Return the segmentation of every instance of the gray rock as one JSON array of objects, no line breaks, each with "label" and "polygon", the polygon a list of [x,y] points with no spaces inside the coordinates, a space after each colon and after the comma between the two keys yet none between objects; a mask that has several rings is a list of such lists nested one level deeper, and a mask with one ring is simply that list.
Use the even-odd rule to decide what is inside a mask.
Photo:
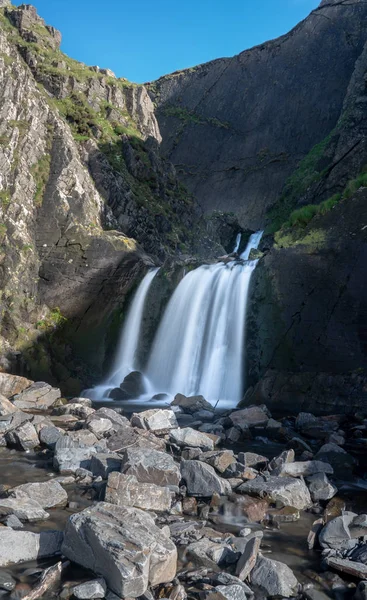
[{"label": "gray rock", "polygon": [[214,420],[215,416],[214,412],[213,412],[209,410],[202,409],[192,414],[194,421],[208,422],[212,422]]},{"label": "gray rock", "polygon": [[17,407],[4,396],[0,393],[0,416],[11,414],[19,410]]},{"label": "gray rock", "polygon": [[6,434],[6,439],[9,445],[13,445],[19,447],[23,450],[31,450],[35,448],[40,444],[38,436],[35,428],[28,420],[14,430],[10,431]]},{"label": "gray rock", "polygon": [[326,565],[336,570],[347,574],[364,580],[367,579],[367,565],[362,563],[352,561],[335,557],[327,557],[325,560]]},{"label": "gray rock", "polygon": [[333,469],[331,465],[325,462],[314,460],[309,461],[285,463],[282,468],[282,474],[294,477],[309,476],[321,473],[329,474],[333,474]]},{"label": "gray rock", "polygon": [[66,506],[68,499],[67,493],[60,484],[60,483],[55,480],[48,480],[50,481],[24,484],[12,489],[10,493],[11,497],[18,499],[30,499],[36,501],[42,508],[46,509]]},{"label": "gray rock", "polygon": [[56,443],[63,434],[57,427],[51,426],[42,428],[39,434],[39,439],[41,443],[47,447],[52,450],[55,448]]},{"label": "gray rock", "polygon": [[255,453],[249,452],[240,452],[238,455],[238,461],[246,467],[263,468],[269,463],[269,459],[261,455]]},{"label": "gray rock", "polygon": [[273,458],[269,463],[268,468],[272,475],[280,475],[282,472],[285,465],[293,462],[295,457],[295,453],[293,449],[289,449],[291,450],[286,450],[282,452],[279,456]]},{"label": "gray rock", "polygon": [[224,450],[222,451],[215,451],[202,453],[199,457],[199,460],[204,462],[215,468],[221,474],[225,472],[228,467],[237,462],[232,451]]},{"label": "gray rock", "polygon": [[157,511],[168,511],[171,506],[171,494],[169,488],[165,487],[160,487],[151,483],[141,483],[132,475],[125,475],[121,473],[113,472],[109,474],[108,479],[105,497],[106,502],[120,506],[130,506],[146,510]]},{"label": "gray rock", "polygon": [[13,402],[16,407],[25,410],[46,410],[52,406],[61,397],[61,393],[58,388],[54,388],[49,384],[42,382],[33,383],[33,384],[21,393],[14,396]]},{"label": "gray rock", "polygon": [[197,396],[187,397],[182,394],[177,394],[171,404],[173,406],[179,406],[185,412],[192,414],[202,410],[208,411],[213,413],[214,410],[211,404],[205,400],[204,396]]},{"label": "gray rock", "polygon": [[116,433],[110,436],[107,441],[107,446],[109,450],[116,452],[121,452],[130,447],[154,448],[155,450],[165,451],[166,447],[165,440],[159,438],[149,431],[131,427],[129,426],[121,426]]},{"label": "gray rock", "polygon": [[57,443],[53,462],[53,467],[63,474],[74,474],[79,468],[90,469],[91,459],[93,454],[97,453],[97,450],[93,446],[88,448],[77,448],[73,447],[57,448]]},{"label": "gray rock", "polygon": [[84,420],[90,415],[94,414],[95,410],[94,409],[83,404],[71,403],[73,404],[67,404],[59,406],[53,409],[52,414],[57,416],[64,415],[73,415],[79,419]]},{"label": "gray rock", "polygon": [[261,543],[261,537],[254,536],[248,540],[241,556],[237,564],[236,569],[236,574],[240,580],[245,581],[243,580],[247,579],[255,565],[259,551]]},{"label": "gray rock", "polygon": [[11,574],[5,571],[0,571],[0,589],[3,590],[7,591],[11,591],[15,588],[16,584],[16,580],[13,578]]},{"label": "gray rock", "polygon": [[113,427],[112,423],[109,419],[100,417],[101,418],[90,420],[87,425],[89,430],[99,439],[103,438]]},{"label": "gray rock", "polygon": [[148,451],[143,448],[133,448],[126,449],[123,455],[122,466],[121,471],[127,475],[134,475],[140,483],[152,483],[161,486],[166,486],[171,485],[176,486],[180,484],[181,475],[179,466],[169,454],[152,449]]},{"label": "gray rock", "polygon": [[172,410],[152,409],[139,413],[133,413],[131,420],[131,425],[134,426],[151,431],[161,431],[174,429],[178,427],[176,416]]},{"label": "gray rock", "polygon": [[266,426],[269,419],[269,415],[265,407],[253,406],[231,413],[229,417],[233,424],[234,425],[243,428],[258,426]]},{"label": "gray rock", "polygon": [[43,510],[42,506],[36,501],[26,497],[23,498],[10,498],[0,499],[0,515],[7,515],[12,514],[19,518],[19,520],[32,522],[35,521],[49,519],[49,514]]},{"label": "gray rock", "polygon": [[19,394],[25,389],[30,387],[34,382],[26,378],[18,376],[8,373],[0,372],[0,393],[8,399],[13,397],[14,395]]},{"label": "gray rock", "polygon": [[125,427],[131,425],[128,419],[112,409],[107,407],[102,407],[94,413],[93,420],[100,417],[102,418],[109,419],[115,428],[121,427]]},{"label": "gray rock", "polygon": [[44,558],[55,555],[60,553],[63,537],[63,533],[58,531],[51,531],[36,533],[25,531],[16,531],[8,527],[0,528],[0,567]]},{"label": "gray rock", "polygon": [[244,590],[240,585],[232,584],[233,585],[223,586],[225,585],[216,586],[216,591],[220,593],[227,600],[246,600],[247,596]]},{"label": "gray rock", "polygon": [[357,589],[355,596],[355,600],[367,600],[367,581],[362,581],[358,584]]},{"label": "gray rock", "polygon": [[90,600],[101,599],[105,598],[105,594],[107,590],[107,587],[104,579],[97,579],[79,585],[73,588],[73,595],[80,600]]},{"label": "gray rock", "polygon": [[297,595],[298,582],[291,569],[286,565],[280,562],[269,559],[259,555],[255,566],[251,573],[251,582],[255,585],[260,587],[265,590],[268,597],[275,597],[279,596],[285,598]]},{"label": "gray rock", "polygon": [[346,476],[352,476],[353,468],[357,463],[356,459],[349,454],[341,447],[333,443],[329,443],[322,446],[315,456],[315,460],[322,461],[330,464],[334,470],[335,476],[340,477],[345,479]]},{"label": "gray rock", "polygon": [[352,524],[353,520],[357,515],[354,513],[345,511],[342,516],[338,516],[327,523],[323,528],[319,534],[319,542],[322,548],[341,549],[346,546],[351,537],[349,526]]},{"label": "gray rock", "polygon": [[83,405],[87,407],[92,407],[92,400],[88,398],[80,397],[76,397],[70,400],[69,399],[69,404],[78,404]]},{"label": "gray rock", "polygon": [[206,538],[204,538],[196,542],[189,544],[186,549],[187,556],[191,558],[195,564],[216,570],[217,567],[224,567],[235,562],[237,555],[228,544],[214,542]]},{"label": "gray rock", "polygon": [[198,461],[187,461],[183,460],[181,463],[181,471],[182,477],[186,483],[187,491],[189,495],[201,497],[211,497],[215,493],[222,495],[226,495],[231,493],[231,485],[224,479],[219,477],[216,473],[213,467],[205,463]]},{"label": "gray rock", "polygon": [[153,586],[172,581],[176,574],[177,560],[177,550],[172,541],[161,532],[150,515],[140,510],[128,507],[120,507],[105,503],[100,503],[70,517],[66,527],[62,552],[66,557],[104,577],[111,591],[121,597],[139,597],[147,590],[149,584]]},{"label": "gray rock", "polygon": [[106,480],[110,472],[121,470],[122,462],[122,458],[118,455],[114,453],[100,453],[94,454],[91,458],[90,469],[95,477],[101,477]]},{"label": "gray rock", "polygon": [[74,431],[69,431],[68,436],[74,443],[74,447],[89,447],[99,445],[99,441],[95,434],[87,429],[81,429]]},{"label": "gray rock", "polygon": [[4,518],[4,525],[11,528],[15,530],[20,530],[24,528],[24,526],[22,522],[13,514]]},{"label": "gray rock", "polygon": [[269,499],[273,501],[280,501],[286,506],[290,506],[302,510],[311,506],[312,502],[308,488],[302,480],[288,477],[271,477],[266,481],[260,476],[241,485],[238,489],[239,492],[263,498]]},{"label": "gray rock", "polygon": [[210,451],[214,450],[214,443],[212,439],[205,434],[201,432],[195,430],[189,427],[179,429],[174,429],[170,431],[170,439],[176,444],[181,447],[188,447],[200,448],[205,451]]},{"label": "gray rock", "polygon": [[328,500],[335,496],[338,491],[337,487],[332,484],[325,473],[319,473],[314,475],[307,478],[307,483],[311,496],[312,500],[316,502],[322,500]]}]

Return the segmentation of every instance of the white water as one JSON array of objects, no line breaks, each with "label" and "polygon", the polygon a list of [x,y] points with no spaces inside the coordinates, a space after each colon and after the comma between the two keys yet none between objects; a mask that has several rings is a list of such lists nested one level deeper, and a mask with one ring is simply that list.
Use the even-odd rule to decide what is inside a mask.
[{"label": "white water", "polygon": [[261,240],[262,236],[264,232],[262,231],[258,231],[250,236],[249,241],[247,245],[245,250],[240,256],[241,259],[247,261],[249,258],[250,253],[252,249],[257,249]]},{"label": "white water", "polygon": [[112,388],[120,386],[126,376],[131,372],[139,369],[137,358],[144,309],[148,293],[152,282],[159,269],[160,268],[154,268],[147,273],[140,284],[131,303],[124,326],[121,333],[113,365],[109,375],[101,384],[90,390],[86,390],[83,394],[93,399],[100,399],[107,395],[107,392]]},{"label": "white water", "polygon": [[[220,401],[220,405],[237,404],[242,397],[244,386],[243,376],[245,337],[245,325],[250,279],[258,261],[248,261],[242,262],[221,263],[203,266],[191,272],[184,278],[176,289],[167,307],[155,338],[145,374],[156,392],[164,392],[170,394],[182,393],[186,395],[202,394],[207,400],[213,403]],[[262,231],[251,237],[245,253],[248,257],[252,248],[256,248],[260,242]]]},{"label": "white water", "polygon": [[235,246],[233,250],[233,253],[239,252],[238,251],[241,241],[242,237],[242,234],[240,233],[238,233],[236,239]]}]

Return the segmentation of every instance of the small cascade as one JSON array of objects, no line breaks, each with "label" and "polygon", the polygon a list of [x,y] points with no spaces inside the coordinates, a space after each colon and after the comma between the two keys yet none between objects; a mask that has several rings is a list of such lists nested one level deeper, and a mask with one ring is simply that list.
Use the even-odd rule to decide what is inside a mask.
[{"label": "small cascade", "polygon": [[93,399],[100,399],[106,396],[108,391],[112,388],[118,387],[127,375],[133,371],[138,370],[139,366],[137,363],[137,353],[139,346],[140,336],[145,304],[149,290],[153,280],[159,269],[160,268],[153,268],[145,275],[136,292],[130,306],[125,323],[122,330],[113,365],[109,375],[101,384],[90,390],[86,390],[83,394]]},{"label": "small cascade", "polygon": [[237,253],[239,249],[241,243],[242,235],[241,233],[238,233],[236,237],[235,248],[234,246],[233,253]]},{"label": "small cascade", "polygon": [[262,231],[258,231],[250,236],[248,243],[245,250],[244,251],[240,256],[241,259],[247,261],[249,258],[252,249],[257,249],[258,247],[264,232]]}]

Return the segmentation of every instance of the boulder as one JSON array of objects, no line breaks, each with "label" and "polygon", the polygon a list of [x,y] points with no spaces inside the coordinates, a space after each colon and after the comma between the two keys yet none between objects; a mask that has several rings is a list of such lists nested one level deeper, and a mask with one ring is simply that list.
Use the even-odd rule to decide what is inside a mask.
[{"label": "boulder", "polygon": [[15,412],[19,409],[13,404],[4,396],[0,394],[0,416],[11,414]]},{"label": "boulder", "polygon": [[[245,590],[241,586],[236,584],[230,585],[222,585],[216,586],[215,590],[216,594],[213,594],[213,600],[215,596],[218,600],[222,597],[227,600],[246,600],[247,598]],[[218,593],[221,595],[218,597]]]},{"label": "boulder", "polygon": [[9,399],[18,394],[22,392],[33,384],[33,381],[26,378],[6,373],[0,373],[0,394],[4,396]]},{"label": "boulder", "polygon": [[192,543],[187,546],[186,551],[187,556],[191,558],[195,564],[216,570],[218,566],[222,568],[234,563],[236,560],[236,554],[228,544],[214,542],[206,538],[200,540]]},{"label": "boulder", "polygon": [[35,533],[27,531],[16,531],[7,527],[2,527],[0,530],[0,568],[8,565],[37,560],[55,555],[60,553],[63,539],[63,533],[58,531],[48,531],[39,533]]},{"label": "boulder", "polygon": [[334,497],[338,490],[336,486],[332,484],[325,473],[320,473],[307,477],[307,482],[308,488],[310,492],[312,500],[315,502],[329,500]]},{"label": "boulder", "polygon": [[[265,518],[269,505],[268,501],[264,499],[256,498],[250,496],[244,495],[236,495],[235,498],[236,514],[240,516],[244,516],[252,522],[260,522]],[[241,480],[241,485],[243,482]]]},{"label": "boulder", "polygon": [[251,582],[255,585],[263,589],[268,597],[281,597],[286,598],[298,595],[297,594],[298,588],[298,582],[291,569],[286,565],[278,561],[272,560],[263,556],[259,556],[251,573]]},{"label": "boulder", "polygon": [[255,565],[259,551],[261,543],[261,538],[256,536],[250,538],[246,544],[243,552],[236,566],[236,574],[240,580],[245,581],[243,580],[247,579]]},{"label": "boulder", "polygon": [[25,451],[33,449],[40,445],[39,438],[35,428],[31,422],[27,421],[16,428],[8,432],[5,437],[8,444],[12,446],[16,446],[20,448]]},{"label": "boulder", "polygon": [[68,432],[68,436],[74,443],[74,447],[89,447],[97,445],[99,441],[97,437],[92,432],[87,429],[78,429],[80,430],[72,431]]},{"label": "boulder", "polygon": [[363,580],[367,580],[367,565],[365,564],[335,557],[327,557],[324,562],[330,567],[336,570],[351,576],[356,577]]},{"label": "boulder", "polygon": [[125,475],[121,473],[113,472],[109,474],[108,479],[105,497],[106,502],[120,506],[130,506],[142,509],[161,512],[170,510],[171,505],[171,494],[169,488],[155,485],[151,483],[141,483],[132,475]]},{"label": "boulder", "polygon": [[203,497],[211,497],[214,493],[218,493],[220,495],[226,495],[231,493],[231,485],[224,479],[219,477],[212,466],[202,462],[193,460],[185,461],[184,459],[181,463],[181,475],[186,484],[188,494],[192,496]]},{"label": "boulder", "polygon": [[90,431],[99,439],[103,438],[113,427],[112,423],[109,419],[101,417],[97,419],[93,419],[89,421],[87,426]]},{"label": "boulder", "polygon": [[44,445],[51,450],[54,450],[55,446],[57,442],[65,433],[56,427],[52,426],[48,426],[42,428],[39,434],[39,439],[42,445]]},{"label": "boulder", "polygon": [[225,450],[223,451],[203,452],[199,457],[199,460],[204,462],[215,468],[219,473],[223,474],[230,465],[236,463],[236,460],[232,451]]},{"label": "boulder", "polygon": [[20,393],[15,395],[13,399],[13,402],[16,407],[23,410],[46,410],[53,406],[61,396],[61,392],[58,388],[54,388],[50,385],[44,382],[39,382],[31,384],[32,385]]},{"label": "boulder", "polygon": [[339,446],[333,443],[327,443],[322,446],[315,456],[315,460],[322,461],[330,464],[333,468],[336,477],[344,478],[351,478],[353,475],[353,469],[357,463],[356,459]]},{"label": "boulder", "polygon": [[107,589],[106,583],[104,579],[98,579],[90,581],[81,584],[73,588],[72,592],[74,597],[80,600],[92,600],[101,599],[105,598],[105,596]]},{"label": "boulder", "polygon": [[30,499],[36,501],[42,508],[47,509],[66,506],[68,499],[67,493],[60,484],[60,483],[52,479],[46,482],[32,483],[23,484],[12,489],[10,493],[11,497],[18,499]]},{"label": "boulder", "polygon": [[94,414],[90,419],[87,419],[87,424],[91,418],[93,420],[98,418],[102,418],[110,420],[116,430],[120,427],[129,426],[131,425],[128,419],[116,411],[108,407],[100,407]]},{"label": "boulder", "polygon": [[302,480],[289,477],[271,477],[265,480],[261,477],[258,477],[253,480],[243,483],[238,489],[239,492],[268,499],[275,502],[280,501],[286,506],[291,506],[300,510],[310,507],[312,503],[308,488]]},{"label": "boulder", "polygon": [[122,459],[119,455],[112,453],[100,453],[94,454],[91,458],[90,469],[95,477],[101,477],[106,480],[110,472],[121,471]]},{"label": "boulder", "polygon": [[114,452],[121,452],[130,447],[135,447],[152,448],[165,451],[166,447],[166,443],[164,439],[159,438],[152,433],[148,431],[137,428],[134,428],[130,426],[122,426],[113,434],[107,439],[107,445],[108,449]]},{"label": "boulder", "polygon": [[126,449],[123,455],[121,471],[127,475],[134,475],[140,483],[152,483],[159,486],[166,486],[171,485],[176,486],[180,484],[181,475],[179,466],[169,454],[152,449],[147,450],[143,448],[137,448],[134,447]]},{"label": "boulder", "polygon": [[335,518],[328,522],[319,533],[319,542],[322,548],[328,548],[338,550],[342,549],[343,547],[347,547],[348,541],[352,538],[349,527],[357,515],[352,512],[345,511],[342,515]]},{"label": "boulder", "polygon": [[192,414],[197,412],[203,410],[214,412],[213,406],[208,402],[207,402],[203,396],[197,396],[187,397],[182,394],[177,394],[170,406],[178,406],[185,412]]},{"label": "boulder", "polygon": [[293,449],[283,451],[279,456],[273,458],[270,462],[268,466],[268,470],[270,471],[272,475],[280,475],[282,472],[285,465],[293,462],[295,457],[295,453]]},{"label": "boulder", "polygon": [[146,392],[146,388],[144,380],[144,376],[138,371],[133,371],[125,377],[123,381],[120,386],[121,391],[125,394],[125,398],[137,398]]},{"label": "boulder", "polygon": [[294,477],[309,476],[321,473],[329,474],[333,474],[333,469],[331,465],[325,462],[314,460],[307,461],[286,463],[282,467],[281,474],[288,475]]},{"label": "boulder", "polygon": [[255,453],[249,452],[240,452],[238,455],[238,461],[246,467],[252,467],[262,469],[260,468],[265,468],[269,461],[269,459],[261,455]]},{"label": "boulder", "polygon": [[52,414],[57,416],[64,415],[73,415],[79,419],[84,420],[96,411],[92,408],[84,405],[84,404],[70,403],[72,404],[67,404],[59,406],[53,409]]},{"label": "boulder", "polygon": [[95,447],[63,447],[57,448],[58,444],[56,444],[55,452],[53,460],[53,465],[56,470],[63,474],[74,474],[79,468],[90,469],[92,455],[98,452]]},{"label": "boulder", "polygon": [[49,514],[43,510],[42,506],[36,501],[27,497],[23,497],[21,498],[6,498],[4,499],[0,498],[0,515],[6,515],[13,514],[21,521],[30,522],[41,520],[49,519]]},{"label": "boulder", "polygon": [[135,598],[144,594],[148,587],[172,581],[176,574],[177,562],[177,550],[173,543],[155,524],[151,515],[138,509],[122,507],[102,502],[70,517],[66,527],[62,553],[71,560],[103,577],[111,591],[121,597]]},{"label": "boulder", "polygon": [[12,591],[14,589],[16,585],[16,581],[12,576],[11,574],[5,571],[0,571],[0,590],[4,590],[8,592]]},{"label": "boulder", "polygon": [[151,431],[160,431],[176,429],[178,426],[176,417],[172,410],[156,409],[152,409],[139,413],[133,413],[131,420],[131,425],[134,426]]},{"label": "boulder", "polygon": [[243,428],[259,426],[265,427],[267,424],[269,419],[269,415],[267,411],[265,406],[252,406],[242,410],[236,411],[230,414],[229,417],[233,424],[234,425]]},{"label": "boulder", "polygon": [[210,451],[214,450],[214,443],[212,439],[207,435],[201,432],[195,430],[189,427],[179,429],[174,429],[170,431],[170,440],[176,444],[181,447],[190,447],[199,448],[205,451]]}]

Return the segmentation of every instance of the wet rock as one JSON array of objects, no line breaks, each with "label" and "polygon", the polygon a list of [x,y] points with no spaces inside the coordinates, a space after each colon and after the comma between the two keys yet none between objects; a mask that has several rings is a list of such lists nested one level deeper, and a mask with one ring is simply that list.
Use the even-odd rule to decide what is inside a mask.
[{"label": "wet rock", "polygon": [[103,599],[107,590],[107,587],[104,579],[97,579],[79,585],[73,588],[73,594],[77,599],[82,600],[88,600]]},{"label": "wet rock", "polygon": [[268,503],[266,500],[245,495],[238,496],[235,497],[235,504],[237,509],[237,513],[246,517],[252,522],[259,522],[264,519],[268,509]]},{"label": "wet rock", "polygon": [[29,498],[7,498],[5,499],[0,499],[0,515],[6,515],[13,514],[20,520],[24,522],[27,521],[31,522],[41,520],[49,519],[49,514],[43,510],[42,506],[36,501]]},{"label": "wet rock", "polygon": [[91,458],[90,469],[94,477],[101,477],[106,480],[110,472],[120,471],[122,463],[122,458],[116,454],[112,453],[100,453],[94,454]]},{"label": "wet rock", "polygon": [[187,446],[196,448],[200,448],[205,451],[210,451],[214,450],[214,443],[212,439],[207,435],[201,432],[195,430],[189,427],[179,429],[174,429],[170,431],[170,440],[182,448]]},{"label": "wet rock", "polygon": [[33,381],[26,378],[6,373],[0,372],[0,393],[8,399],[22,392],[33,384]]},{"label": "wet rock", "polygon": [[11,414],[19,409],[12,404],[6,397],[0,394],[0,416]]},{"label": "wet rock", "polygon": [[349,526],[352,524],[353,520],[357,515],[351,512],[344,512],[343,515],[335,518],[325,525],[319,534],[319,541],[322,548],[341,549],[346,546],[351,537]]},{"label": "wet rock", "polygon": [[181,461],[181,475],[186,484],[188,494],[193,496],[202,497],[210,497],[215,493],[222,495],[231,494],[231,488],[228,482],[224,479],[219,477],[211,466],[199,461]]},{"label": "wet rock", "polygon": [[249,427],[262,426],[266,426],[269,419],[269,415],[267,411],[265,406],[262,407],[258,406],[254,406],[247,408],[231,413],[229,417],[233,424],[234,425],[240,427],[241,429]]},{"label": "wet rock", "polygon": [[24,528],[24,526],[22,522],[16,516],[12,514],[4,518],[4,524],[8,527],[10,527],[15,530],[20,530]]},{"label": "wet rock", "polygon": [[91,399],[82,397],[75,397],[70,400],[69,399],[69,404],[79,404],[83,405],[87,407],[92,407],[92,403],[93,404]]},{"label": "wet rock", "polygon": [[236,575],[239,579],[243,581],[247,579],[255,565],[259,551],[261,543],[261,538],[257,537],[252,537],[247,543],[241,556],[237,564],[236,569]]},{"label": "wet rock", "polygon": [[111,591],[121,597],[134,598],[142,595],[147,589],[149,584],[153,586],[171,581],[175,577],[177,564],[177,550],[172,541],[161,532],[150,515],[140,510],[128,507],[120,507],[105,503],[99,503],[98,505],[71,516],[67,524],[62,551],[66,557],[104,577]]},{"label": "wet rock", "polygon": [[21,393],[14,396],[13,402],[16,407],[23,410],[46,410],[54,405],[57,400],[61,397],[61,393],[58,388],[54,388],[49,384],[42,382],[33,383],[33,384]]},{"label": "wet rock", "polygon": [[148,451],[143,448],[128,448],[123,455],[121,471],[125,474],[135,476],[140,483],[151,483],[160,486],[166,486],[171,485],[176,486],[180,484],[181,475],[179,466],[169,454],[152,449]]},{"label": "wet rock", "polygon": [[214,412],[214,409],[210,403],[206,401],[203,396],[197,396],[187,397],[182,394],[177,394],[170,406],[178,406],[185,412],[192,414],[202,410],[205,410],[210,412]]},{"label": "wet rock", "polygon": [[300,519],[300,514],[299,510],[293,507],[287,506],[285,507],[272,509],[268,512],[268,516],[271,523],[276,524],[284,523],[295,522]]},{"label": "wet rock", "polygon": [[367,565],[367,543],[361,543],[350,552],[348,554],[348,559],[352,560],[353,561],[362,563],[366,565]]},{"label": "wet rock", "polygon": [[240,452],[238,455],[238,461],[246,467],[253,467],[257,469],[265,468],[270,460],[265,457],[251,452]]},{"label": "wet rock", "polygon": [[48,480],[50,481],[24,484],[12,489],[10,493],[11,497],[19,499],[30,499],[36,501],[42,508],[46,509],[66,506],[68,499],[67,493],[60,484],[60,483],[54,480]]},{"label": "wet rock", "polygon": [[367,565],[362,563],[355,562],[345,559],[338,558],[334,557],[327,557],[325,560],[326,565],[336,570],[361,579],[367,579]]},{"label": "wet rock", "polygon": [[5,527],[0,529],[0,567],[44,558],[55,555],[60,553],[63,537],[63,533],[58,531],[48,531],[39,533],[35,533],[27,531],[16,531],[10,528]]},{"label": "wet rock", "polygon": [[251,573],[251,580],[253,584],[260,587],[265,590],[266,594],[270,597],[275,597],[280,596],[286,598],[294,596],[297,594],[298,582],[291,569],[286,565],[280,562],[269,559],[262,556],[259,556]]},{"label": "wet rock", "polygon": [[99,439],[103,438],[113,427],[112,422],[108,419],[103,418],[94,419],[90,420],[87,426],[90,431]]},{"label": "wet rock", "polygon": [[35,448],[40,444],[38,436],[35,427],[28,421],[22,424],[14,430],[8,432],[5,437],[8,444],[12,446],[16,446],[24,450],[31,450]]},{"label": "wet rock", "polygon": [[57,442],[64,434],[56,427],[52,426],[50,427],[46,427],[42,428],[39,434],[39,438],[40,442],[48,448],[52,450],[54,449]]},{"label": "wet rock", "polygon": [[15,588],[16,582],[14,578],[13,578],[11,574],[5,571],[0,571],[0,588],[1,590],[10,591],[14,589]]},{"label": "wet rock", "polygon": [[325,473],[319,473],[307,478],[307,483],[311,496],[312,500],[316,502],[322,500],[330,500],[338,491],[335,485],[332,484]]},{"label": "wet rock", "polygon": [[173,411],[170,410],[154,409],[153,409],[139,413],[133,413],[131,420],[131,425],[134,426],[151,431],[160,431],[176,429],[178,425],[176,417]]},{"label": "wet rock", "polygon": [[215,416],[214,412],[207,410],[203,409],[192,414],[194,421],[198,421],[211,423],[214,420]]},{"label": "wet rock", "polygon": [[329,443],[322,446],[315,456],[316,460],[328,463],[332,466],[336,477],[344,478],[352,477],[353,469],[357,462],[355,458],[348,454],[344,449],[337,445],[332,443]]},{"label": "wet rock", "polygon": [[333,469],[331,465],[326,462],[319,461],[315,460],[298,462],[285,463],[282,467],[282,474],[287,475],[294,477],[306,476],[310,476],[321,473],[329,474],[333,474]]},{"label": "wet rock", "polygon": [[236,462],[233,452],[226,450],[221,451],[205,452],[199,456],[199,460],[204,462],[215,468],[219,473],[223,474],[229,466]]},{"label": "wet rock", "polygon": [[303,481],[299,479],[295,479],[288,477],[270,477],[267,481],[258,476],[256,479],[247,482],[241,485],[238,490],[239,492],[264,498],[267,498],[273,501],[280,501],[286,506],[290,506],[302,510],[312,505],[310,494],[307,487]]},{"label": "wet rock", "polygon": [[311,550],[315,548],[317,540],[318,540],[318,536],[323,527],[324,523],[322,518],[315,520],[309,533],[307,538],[308,548]]},{"label": "wet rock", "polygon": [[109,474],[108,479],[105,497],[106,502],[120,506],[130,506],[146,510],[159,511],[168,511],[171,506],[171,494],[169,488],[165,487],[160,487],[150,483],[141,483],[132,475],[125,475],[121,473],[113,472]]},{"label": "wet rock", "polygon": [[367,600],[367,581],[361,581],[358,585],[357,590],[355,596],[355,600]]}]

